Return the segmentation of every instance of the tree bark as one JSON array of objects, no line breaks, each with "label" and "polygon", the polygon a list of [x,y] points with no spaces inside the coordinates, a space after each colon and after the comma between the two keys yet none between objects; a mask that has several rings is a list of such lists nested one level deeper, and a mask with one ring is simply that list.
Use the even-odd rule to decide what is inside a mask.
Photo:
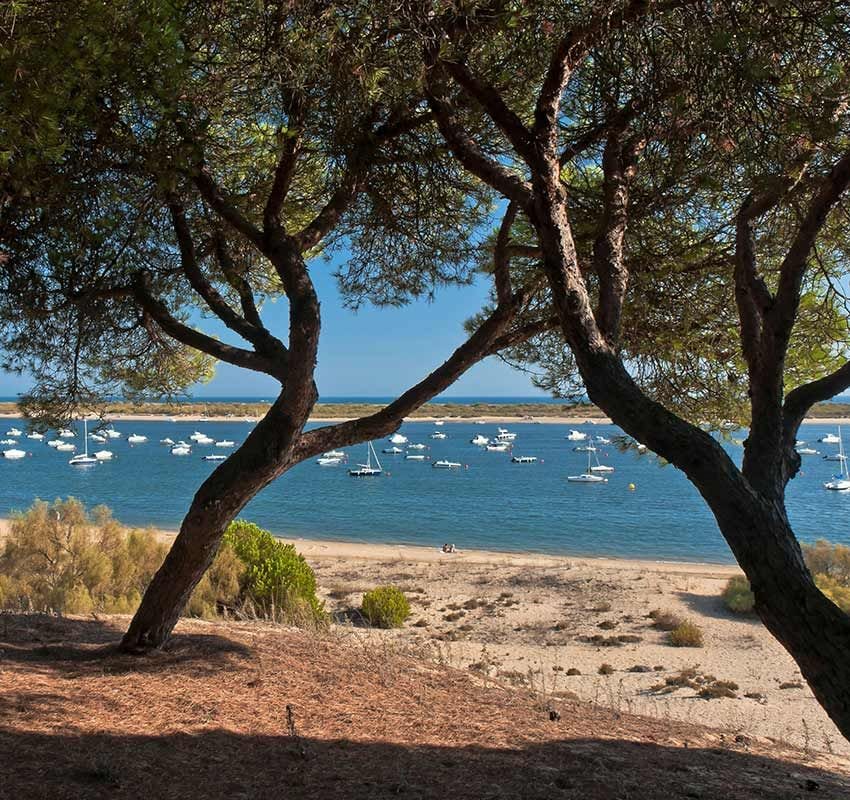
[{"label": "tree bark", "polygon": [[284,412],[283,404],[280,397],[249,435],[243,445],[219,466],[199,488],[183,521],[179,532],[164,562],[154,576],[122,641],[122,649],[132,652],[143,652],[160,646],[167,640],[192,593],[215,557],[226,528],[241,510],[258,492],[292,465],[291,452],[303,425],[303,419],[294,419]]}]

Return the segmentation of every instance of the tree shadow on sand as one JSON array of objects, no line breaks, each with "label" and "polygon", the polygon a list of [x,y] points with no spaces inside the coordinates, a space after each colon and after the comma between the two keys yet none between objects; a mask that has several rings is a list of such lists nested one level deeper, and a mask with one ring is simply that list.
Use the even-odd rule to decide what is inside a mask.
[{"label": "tree shadow on sand", "polygon": [[0,730],[0,798],[83,798],[120,800],[144,796],[154,798],[295,798],[331,800],[380,800],[394,798],[477,800],[492,798],[615,800],[655,800],[679,798],[710,800],[789,800],[806,797],[847,798],[850,784],[830,773],[734,751],[673,748],[652,744],[590,738],[510,749],[422,746],[341,740],[325,741],[296,735],[254,736],[220,730],[159,736],[44,734]]},{"label": "tree shadow on sand", "polygon": [[185,633],[173,639],[167,647],[143,658],[121,653],[119,647],[123,629],[113,622],[109,623],[96,618],[70,618],[47,614],[17,614],[2,611],[0,615],[0,667],[4,662],[19,664],[32,669],[56,671],[79,676],[91,672],[102,673],[108,661],[108,671],[117,674],[160,669],[164,666],[183,663],[202,671],[219,668],[231,655],[248,656],[251,651],[246,647],[220,635],[201,633]]}]

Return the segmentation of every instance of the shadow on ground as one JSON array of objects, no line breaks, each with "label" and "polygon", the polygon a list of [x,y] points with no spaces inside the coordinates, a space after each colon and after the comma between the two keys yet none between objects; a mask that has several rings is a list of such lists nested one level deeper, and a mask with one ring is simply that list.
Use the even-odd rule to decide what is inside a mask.
[{"label": "shadow on ground", "polygon": [[515,749],[460,748],[425,746],[408,747],[377,742],[322,741],[296,736],[248,736],[217,729],[199,734],[178,734],[155,737],[136,736],[0,733],[0,798],[82,798],[119,800],[142,797],[155,798],[297,798],[331,800],[382,800],[392,798],[479,800],[490,798],[613,800],[653,800],[683,798],[706,800],[793,800],[797,798],[847,798],[850,786],[828,773],[733,751],[674,748],[613,740],[583,739]]},{"label": "shadow on ground", "polygon": [[101,673],[106,669],[112,673],[155,671],[167,665],[185,664],[187,668],[205,671],[218,668],[232,656],[247,657],[250,652],[248,648],[223,636],[200,633],[185,634],[175,637],[165,649],[142,657],[121,653],[118,648],[124,629],[113,621],[107,622],[96,618],[86,619],[62,617],[46,614],[15,614],[4,612],[0,614],[0,666],[6,661],[35,669],[56,671],[81,677],[88,672]]},{"label": "shadow on ground", "polygon": [[729,620],[758,626],[762,625],[761,621],[755,613],[749,614],[739,614],[732,612],[725,607],[720,597],[696,594],[680,591],[675,594],[690,608],[701,615],[712,618]]}]

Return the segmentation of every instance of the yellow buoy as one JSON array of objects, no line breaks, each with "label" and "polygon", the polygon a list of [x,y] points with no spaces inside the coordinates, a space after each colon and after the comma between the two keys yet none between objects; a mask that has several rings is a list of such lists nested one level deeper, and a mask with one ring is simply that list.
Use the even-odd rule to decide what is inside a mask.
[{"label": "yellow buoy", "polygon": [[629,491],[635,491],[636,487],[634,483],[629,483],[628,487]]}]

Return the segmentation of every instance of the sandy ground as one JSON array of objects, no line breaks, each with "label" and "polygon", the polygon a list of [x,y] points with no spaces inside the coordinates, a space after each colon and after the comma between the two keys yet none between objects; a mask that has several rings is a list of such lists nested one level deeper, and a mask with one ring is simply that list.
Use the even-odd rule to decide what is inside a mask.
[{"label": "sandy ground", "polygon": [[[470,551],[448,554],[421,547],[296,539],[294,543],[316,571],[321,594],[338,627],[362,625],[358,610],[363,592],[379,584],[397,584],[409,597],[413,613],[402,630],[370,632],[450,665],[547,693],[566,693],[618,711],[706,725],[751,737],[764,737],[806,749],[850,755],[850,747],[820,707],[792,659],[755,617],[733,615],[721,604],[720,593],[730,575],[740,574],[736,567],[710,564],[554,557],[541,555]],[[667,632],[657,629],[648,614],[658,608],[695,622],[704,632],[704,647],[680,648],[669,645]],[[713,679],[735,684],[731,697],[705,699],[698,694]],[[690,685],[675,686],[687,670]],[[599,674],[603,663],[611,666],[610,675]],[[173,537],[173,532],[157,531],[164,539]],[[0,519],[0,537],[7,525]]]}]

